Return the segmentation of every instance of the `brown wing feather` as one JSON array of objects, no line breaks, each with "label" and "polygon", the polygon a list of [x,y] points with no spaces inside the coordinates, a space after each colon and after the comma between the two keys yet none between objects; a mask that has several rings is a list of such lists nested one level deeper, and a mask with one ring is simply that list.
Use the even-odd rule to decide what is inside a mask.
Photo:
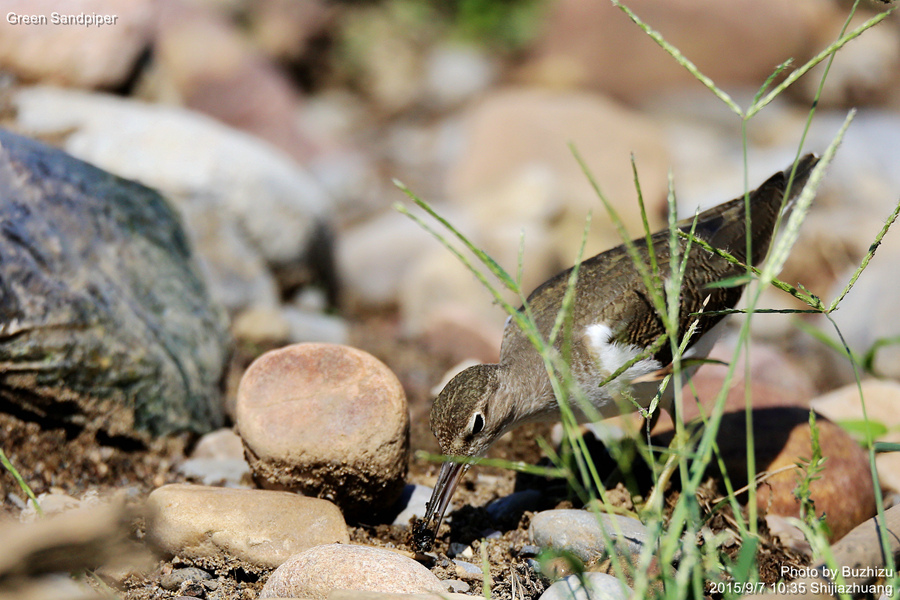
[{"label": "brown wing feather", "polygon": [[[573,344],[578,344],[581,333],[589,325],[601,322],[612,328],[616,341],[646,348],[665,332],[662,321],[650,301],[651,296],[623,244],[584,261],[580,267],[573,313]],[[683,335],[701,310],[712,312],[733,308],[740,298],[743,287],[709,288],[708,284],[746,273],[743,268],[695,245],[691,249],[680,296],[680,312],[679,335]],[[744,198],[740,197],[700,213],[695,230],[696,236],[742,260],[746,257],[746,211]],[[754,265],[763,259],[770,245],[775,222],[782,208],[782,201],[790,169],[772,176],[750,195],[752,255]],[[560,309],[572,268],[558,274],[534,290],[527,299],[539,330],[545,337],[549,335]],[[651,237],[661,276],[669,274],[669,230],[662,230]],[[506,329],[500,361],[530,344],[515,325]],[[792,189],[792,196],[798,193],[818,159],[808,154],[799,162]],[[722,315],[703,315],[698,321],[696,339],[722,319]],[[641,261],[650,266],[645,237],[633,241]],[[670,344],[665,344],[656,357],[663,365],[671,362]],[[679,222],[679,228],[686,232],[691,230],[693,218]],[[683,253],[687,241],[680,239],[679,244]]]}]

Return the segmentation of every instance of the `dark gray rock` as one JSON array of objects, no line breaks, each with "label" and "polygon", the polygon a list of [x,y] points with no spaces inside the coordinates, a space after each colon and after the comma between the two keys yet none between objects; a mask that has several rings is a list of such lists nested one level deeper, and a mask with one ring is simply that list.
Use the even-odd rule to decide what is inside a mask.
[{"label": "dark gray rock", "polygon": [[0,130],[0,407],[56,425],[88,427],[112,435],[133,435],[135,430],[160,435],[178,430],[209,431],[223,423],[221,382],[231,346],[224,312],[211,302],[178,219],[161,195],[142,185],[112,175],[43,144]]},{"label": "dark gray rock", "polygon": [[540,490],[526,489],[508,495],[492,501],[486,508],[489,515],[494,522],[511,522],[515,524],[521,517],[524,512],[541,510],[548,503],[546,497]]}]

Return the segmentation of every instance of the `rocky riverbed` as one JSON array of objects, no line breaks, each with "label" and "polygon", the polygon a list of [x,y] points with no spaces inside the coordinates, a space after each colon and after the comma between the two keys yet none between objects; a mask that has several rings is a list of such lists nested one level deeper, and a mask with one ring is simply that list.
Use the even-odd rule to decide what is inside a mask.
[{"label": "rocky riverbed", "polygon": [[[678,563],[652,550],[661,528],[641,511],[655,480],[640,461],[619,481],[601,438],[628,446],[629,418],[583,429],[601,476],[611,476],[605,513],[599,518],[562,481],[490,466],[473,467],[461,484],[431,553],[416,551],[410,521],[423,513],[439,468],[423,454],[439,452],[427,422],[431,401],[442,382],[467,364],[497,361],[505,314],[491,295],[431,234],[394,208],[416,209],[391,182],[399,179],[520,280],[526,293],[575,260],[589,213],[586,257],[621,242],[569,145],[573,145],[633,236],[643,227],[630,159],[633,155],[650,228],[664,227],[671,170],[681,217],[737,196],[794,160],[802,134],[804,151],[824,152],[852,106],[859,110],[821,184],[780,278],[826,301],[838,298],[869,250],[878,251],[832,318],[862,369],[859,390],[831,320],[820,314],[756,314],[730,388],[717,445],[739,501],[729,505],[718,465],[711,465],[697,498],[705,528],[686,544],[707,543],[721,560],[735,560],[747,541],[734,510],[748,515],[745,398],[752,396],[756,471],[767,474],[756,497],[759,579],[768,585],[819,560],[791,519],[798,515],[796,463],[808,465],[815,445],[823,455],[808,488],[838,561],[879,561],[868,521],[876,511],[875,480],[861,442],[867,431],[880,442],[896,442],[900,393],[900,322],[895,318],[900,244],[896,230],[872,244],[899,200],[900,22],[894,13],[838,53],[808,133],[804,132],[821,65],[748,122],[743,142],[739,119],[610,3],[581,0],[502,3],[502,12],[469,13],[461,3],[136,0],[78,0],[67,11],[117,15],[116,27],[62,27],[7,21],[0,31],[0,447],[8,462],[0,470],[0,599],[298,598],[337,600],[491,596],[503,600],[561,599],[586,586],[592,598],[622,598]],[[774,66],[793,56],[797,66],[834,40],[847,14],[845,2],[752,0],[752,6],[703,2],[703,10],[655,0],[635,0],[633,8],[746,108]],[[560,451],[561,427],[543,423],[514,430],[492,448],[489,458],[549,466],[544,448]],[[725,366],[708,363],[693,378],[683,416],[690,421],[709,410],[725,381]],[[873,459],[890,525],[896,517],[900,467],[895,451]],[[710,356],[727,364],[737,349],[738,314]],[[763,291],[759,307],[795,310],[806,306],[774,288]],[[12,3],[16,15],[62,10],[51,0]],[[666,519],[680,496],[677,478],[663,496]],[[668,446],[672,424],[663,415],[654,444]],[[860,11],[868,19],[885,8],[872,2]],[[637,563],[643,582],[629,577],[628,562]],[[703,592],[722,597],[710,579]]]}]

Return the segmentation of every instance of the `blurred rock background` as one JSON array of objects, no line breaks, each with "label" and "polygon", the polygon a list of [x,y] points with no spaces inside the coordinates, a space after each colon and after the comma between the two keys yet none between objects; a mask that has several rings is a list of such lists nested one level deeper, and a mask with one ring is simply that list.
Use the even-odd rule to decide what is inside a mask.
[{"label": "blurred rock background", "polygon": [[[223,397],[232,419],[238,379],[250,361],[265,350],[300,341],[349,344],[370,352],[396,372],[410,402],[412,448],[437,449],[426,426],[431,390],[451,366],[464,360],[495,361],[506,316],[483,287],[437,241],[392,206],[410,201],[391,183],[396,178],[429,203],[513,274],[522,253],[522,285],[526,292],[575,260],[587,215],[593,214],[586,252],[589,256],[621,242],[568,146],[573,144],[634,237],[642,232],[631,161],[633,155],[652,228],[664,226],[670,172],[681,217],[732,198],[790,163],[803,139],[803,151],[823,152],[852,106],[859,111],[819,192],[781,279],[805,287],[828,302],[840,292],[900,197],[900,20],[895,14],[845,47],[833,63],[808,134],[804,125],[823,70],[820,65],[747,123],[747,171],[745,180],[740,119],[635,26],[623,12],[605,0],[302,0],[5,0],[3,14],[116,14],[114,27],[0,24],[0,127],[55,145],[90,164],[157,189],[179,213],[213,299],[225,308],[236,347]],[[746,108],[770,72],[790,56],[796,68],[836,39],[852,3],[842,0],[631,0],[627,5]],[[819,316],[756,315],[749,371],[764,405],[800,405],[852,381],[852,370],[839,355],[795,325],[800,319],[836,339],[832,326]],[[900,233],[892,231],[834,318],[853,351],[863,354],[882,341],[870,364],[875,375],[900,378],[900,320],[895,316]],[[765,290],[763,307],[803,308],[784,293]],[[883,3],[865,0],[850,27],[886,9]],[[698,374],[698,389],[711,388],[721,378],[711,366]]]},{"label": "blurred rock background", "polygon": [[[497,357],[504,314],[478,282],[426,232],[391,207],[407,200],[390,182],[395,177],[429,202],[510,272],[515,272],[522,247],[522,288],[529,290],[574,260],[588,213],[593,213],[588,256],[620,241],[567,145],[573,143],[634,236],[641,231],[630,159],[633,154],[652,228],[664,225],[669,171],[684,215],[741,194],[744,185],[740,120],[610,3],[587,0],[461,0],[439,3],[399,0],[347,2],[272,0],[79,0],[74,2],[10,0],[3,7],[16,14],[80,13],[116,14],[117,25],[100,27],[0,24],[2,126],[54,144],[92,164],[160,190],[180,212],[214,298],[227,308],[233,335],[249,354],[290,341],[351,342],[373,351],[395,368],[401,360],[376,348],[385,333],[430,357],[432,367]],[[803,151],[823,151],[851,106],[860,110],[820,192],[782,278],[829,300],[841,289],[897,200],[900,177],[896,162],[900,123],[900,21],[895,16],[847,45],[833,65]],[[633,1],[629,6],[744,106],[775,66],[790,56],[798,66],[836,39],[850,3],[833,0],[698,2]],[[795,156],[822,67],[818,67],[747,124],[748,185],[754,186]],[[897,244],[891,234],[836,318],[852,348],[860,352],[900,332],[885,286],[892,286]],[[793,326],[794,317],[762,315],[753,320],[760,340],[807,358],[814,389],[821,391],[849,381],[850,370],[819,361],[823,346]],[[416,422],[422,421],[435,374],[400,368]],[[900,376],[898,346],[885,345],[874,358],[876,373]],[[765,306],[799,307],[785,295],[766,290]],[[853,26],[884,6],[864,1]]]},{"label": "blurred rock background", "polygon": [[[429,202],[510,272],[516,272],[520,246],[523,252],[522,284],[526,292],[574,260],[588,213],[593,213],[587,256],[619,243],[618,236],[567,145],[573,143],[634,236],[641,228],[630,161],[633,154],[652,228],[665,224],[667,177],[671,171],[682,215],[739,195],[744,185],[739,119],[610,3],[591,0],[464,0],[436,3],[402,0],[347,2],[272,0],[81,0],[74,2],[10,0],[4,7],[17,14],[90,13],[118,15],[117,25],[100,27],[0,24],[2,126],[52,143],[80,159],[158,189],[177,207],[215,298],[227,308],[234,336],[245,349],[308,341],[366,344],[366,325],[374,315],[392,336],[410,341],[441,364],[496,358],[505,315],[478,282],[426,232],[391,207],[407,200],[390,182],[395,177]],[[851,105],[859,110],[782,277],[824,298],[834,298],[898,199],[897,141],[900,137],[900,23],[896,15],[846,46],[832,67],[803,151],[823,151]],[[633,1],[629,6],[745,107],[774,67],[790,56],[798,66],[836,39],[850,3],[833,0],[702,2]],[[822,68],[818,67],[747,124],[748,184],[752,187],[794,157]],[[884,286],[897,279],[876,272],[893,268],[897,245],[891,235],[837,317],[852,348],[864,353],[878,338],[900,335]],[[761,340],[806,354],[823,348],[792,325],[793,317],[766,315],[754,319]],[[431,374],[404,376],[404,386],[413,389],[413,423],[424,417],[426,390],[437,382]],[[900,351],[888,344],[873,362],[880,374],[900,376]],[[850,372],[829,367],[811,372],[819,390],[847,382]],[[765,306],[799,307],[784,295],[766,290]],[[853,26],[883,6],[864,1]]]}]

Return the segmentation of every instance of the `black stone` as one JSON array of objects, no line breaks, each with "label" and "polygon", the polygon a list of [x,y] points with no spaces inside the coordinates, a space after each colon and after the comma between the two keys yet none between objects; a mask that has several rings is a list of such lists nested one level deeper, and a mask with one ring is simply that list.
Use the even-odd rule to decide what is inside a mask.
[{"label": "black stone", "polygon": [[157,191],[110,174],[51,147],[0,129],[0,409],[50,424],[92,429],[109,435],[162,434],[185,430],[204,432],[223,425],[222,382],[231,347],[225,312],[211,301],[176,213]]}]

